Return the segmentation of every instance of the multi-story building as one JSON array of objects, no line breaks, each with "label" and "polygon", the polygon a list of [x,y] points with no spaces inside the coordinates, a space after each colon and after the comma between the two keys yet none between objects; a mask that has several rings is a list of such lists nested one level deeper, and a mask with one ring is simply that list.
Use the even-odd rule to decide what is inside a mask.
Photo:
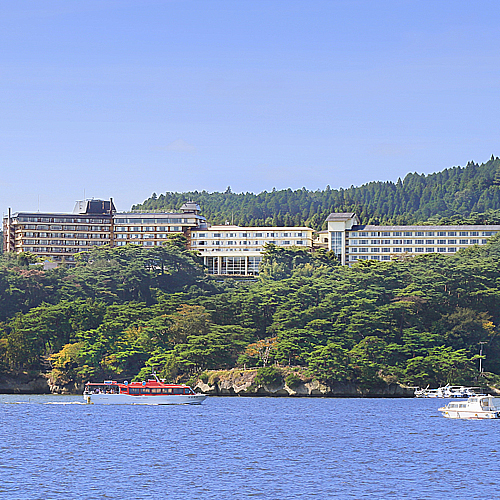
[{"label": "multi-story building", "polygon": [[54,262],[72,265],[76,253],[88,250],[93,247],[107,245],[113,247],[132,243],[147,246],[161,245],[173,233],[184,233],[189,238],[191,228],[206,227],[206,219],[200,215],[200,208],[197,204],[190,202],[184,204],[179,213],[156,213],[116,212],[112,199],[108,200],[87,200],[77,202],[73,213],[55,213],[19,212],[12,214],[10,210],[3,222],[4,238],[4,251],[30,252]]},{"label": "multi-story building", "polygon": [[327,237],[328,243],[328,249],[335,253],[342,264],[349,264],[361,260],[369,260],[388,261],[404,254],[419,255],[430,253],[452,254],[461,249],[478,244],[482,245],[486,243],[488,239],[500,231],[500,225],[467,225],[445,226],[426,225],[400,226],[360,225],[359,219],[355,213],[331,213],[327,219],[328,225]]},{"label": "multi-story building", "polygon": [[223,275],[257,275],[264,247],[268,243],[283,247],[296,247],[311,250],[313,242],[313,229],[305,227],[242,227],[231,225],[205,227],[191,230],[191,249],[199,251],[210,274]]},{"label": "multi-story building", "polygon": [[173,232],[186,235],[188,248],[200,252],[210,274],[233,275],[256,275],[262,258],[262,252],[267,242],[286,247],[295,246],[308,249],[312,249],[313,229],[304,227],[260,227],[247,228],[227,225],[209,227],[198,205],[192,202],[185,202],[178,213],[116,212],[112,199],[106,200],[87,200],[77,202],[73,213],[9,212],[4,219],[4,251],[29,252],[58,264],[74,265],[75,254],[99,246],[117,247],[132,244],[151,247],[163,244]]}]

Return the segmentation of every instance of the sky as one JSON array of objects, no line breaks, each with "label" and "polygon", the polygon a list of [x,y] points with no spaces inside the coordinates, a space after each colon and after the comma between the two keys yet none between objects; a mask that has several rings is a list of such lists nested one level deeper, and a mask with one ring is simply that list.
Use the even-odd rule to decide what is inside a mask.
[{"label": "sky", "polygon": [[289,188],[325,189],[403,178],[408,172],[430,173],[474,161],[480,163],[500,154],[500,3],[491,1],[265,0],[72,0],[50,1],[0,0],[0,210],[71,212],[77,199],[113,197],[118,210],[127,210],[156,192],[197,190],[247,192]]}]

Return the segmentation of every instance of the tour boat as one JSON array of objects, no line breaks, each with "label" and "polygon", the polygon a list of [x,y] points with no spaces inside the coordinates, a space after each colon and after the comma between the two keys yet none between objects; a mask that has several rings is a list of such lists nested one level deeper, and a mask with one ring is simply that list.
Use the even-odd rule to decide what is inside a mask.
[{"label": "tour boat", "polygon": [[450,402],[445,406],[438,409],[445,418],[465,419],[500,419],[500,397],[496,397],[489,395],[482,395],[470,397],[466,400]]},{"label": "tour boat", "polygon": [[197,394],[189,386],[174,384],[166,384],[160,381],[154,374],[154,379],[150,379],[140,382],[126,382],[120,383],[109,380],[102,383],[87,383],[83,394],[85,402],[89,404],[131,404],[154,405],[193,404],[201,404],[208,396],[204,394]]}]

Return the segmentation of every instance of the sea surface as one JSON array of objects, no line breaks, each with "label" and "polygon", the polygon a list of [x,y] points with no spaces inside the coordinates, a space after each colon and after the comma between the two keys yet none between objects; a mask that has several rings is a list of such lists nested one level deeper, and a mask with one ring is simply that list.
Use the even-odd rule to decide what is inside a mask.
[{"label": "sea surface", "polygon": [[80,404],[82,396],[24,396],[0,395],[0,499],[29,499],[289,499],[500,499],[500,421],[465,421],[444,419],[436,410],[445,400],[419,399],[338,399],[210,397],[200,406],[108,406]]}]

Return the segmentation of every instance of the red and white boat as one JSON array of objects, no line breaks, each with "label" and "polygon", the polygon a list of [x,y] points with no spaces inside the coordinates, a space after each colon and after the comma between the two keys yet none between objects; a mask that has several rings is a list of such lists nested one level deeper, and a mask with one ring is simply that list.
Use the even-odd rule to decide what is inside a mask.
[{"label": "red and white boat", "polygon": [[156,375],[152,375],[156,378],[141,382],[127,382],[119,383],[115,381],[105,381],[102,383],[87,383],[83,394],[84,400],[87,404],[131,404],[154,405],[193,404],[201,404],[208,396],[204,394],[197,394],[189,386],[176,384],[166,384],[160,381]]}]

